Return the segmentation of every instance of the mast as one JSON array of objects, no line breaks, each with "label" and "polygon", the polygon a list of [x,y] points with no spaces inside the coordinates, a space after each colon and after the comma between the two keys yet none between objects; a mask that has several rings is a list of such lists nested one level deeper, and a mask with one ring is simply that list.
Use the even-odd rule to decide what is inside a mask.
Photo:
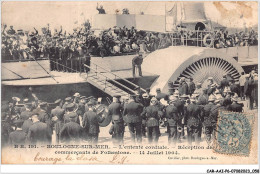
[{"label": "mast", "polygon": [[165,7],[165,33],[166,31],[166,30],[167,26],[166,28],[167,22],[166,18],[167,14],[166,7],[166,2],[164,3]]}]

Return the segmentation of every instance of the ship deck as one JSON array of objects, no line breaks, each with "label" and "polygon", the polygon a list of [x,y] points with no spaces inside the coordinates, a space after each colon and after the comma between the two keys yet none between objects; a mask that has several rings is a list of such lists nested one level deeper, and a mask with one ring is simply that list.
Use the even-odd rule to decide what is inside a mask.
[{"label": "ship deck", "polygon": [[[84,74],[76,73],[59,72],[55,71],[51,71],[51,76],[52,74],[53,78],[49,77],[45,77],[32,79],[23,79],[19,80],[3,81],[2,82],[3,85],[22,86],[28,86],[47,85],[68,84],[80,83],[84,83],[88,82],[86,78],[84,77],[87,77],[85,73]],[[110,73],[101,73],[111,79],[116,80],[120,80],[119,76],[120,77],[126,79],[133,79],[132,72],[132,70],[124,70],[120,71],[112,72],[116,75],[114,75]],[[147,72],[143,72],[143,77],[144,77],[153,77],[157,75],[153,74]],[[94,72],[90,72],[89,75],[92,76],[96,74]],[[138,78],[143,78],[139,76],[138,76],[135,77]],[[117,77],[114,76],[117,75]]]}]

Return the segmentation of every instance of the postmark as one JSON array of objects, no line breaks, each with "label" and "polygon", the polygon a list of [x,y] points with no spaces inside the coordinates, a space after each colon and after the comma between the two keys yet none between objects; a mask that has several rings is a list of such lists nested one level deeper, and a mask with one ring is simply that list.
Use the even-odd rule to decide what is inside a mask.
[{"label": "postmark", "polygon": [[214,152],[224,154],[239,156],[249,156],[250,152],[250,144],[252,137],[252,127],[254,119],[254,114],[252,113],[242,113],[234,112],[220,111],[216,128],[213,148]]}]

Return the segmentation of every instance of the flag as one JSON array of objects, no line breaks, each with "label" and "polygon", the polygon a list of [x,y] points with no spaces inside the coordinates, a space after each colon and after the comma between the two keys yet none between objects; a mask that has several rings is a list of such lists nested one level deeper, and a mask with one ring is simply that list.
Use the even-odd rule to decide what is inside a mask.
[{"label": "flag", "polygon": [[166,16],[176,16],[177,14],[177,9],[176,2],[172,8],[170,8],[172,9],[166,12]]},{"label": "flag", "polygon": [[74,24],[78,24],[78,21],[75,21]]},{"label": "flag", "polygon": [[165,26],[165,30],[168,31],[172,31],[177,27],[173,27],[176,26],[177,20],[177,5],[175,2],[174,5],[171,9],[172,10],[166,11],[166,14],[165,19],[166,17],[165,23],[166,21]]},{"label": "flag", "polygon": [[84,14],[83,11],[80,15],[81,16],[85,15]]},{"label": "flag", "polygon": [[243,17],[243,14],[241,14],[240,19],[244,18]]}]

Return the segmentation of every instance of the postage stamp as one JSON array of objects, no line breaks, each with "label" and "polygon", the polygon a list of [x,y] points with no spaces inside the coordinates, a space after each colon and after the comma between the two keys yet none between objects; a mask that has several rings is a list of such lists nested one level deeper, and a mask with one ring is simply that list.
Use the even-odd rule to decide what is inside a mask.
[{"label": "postage stamp", "polygon": [[218,122],[216,127],[214,143],[213,148],[214,152],[224,154],[242,156],[249,156],[250,152],[250,144],[252,136],[252,127],[254,120],[254,114],[248,113],[229,112],[225,111],[220,111],[219,114]]}]

